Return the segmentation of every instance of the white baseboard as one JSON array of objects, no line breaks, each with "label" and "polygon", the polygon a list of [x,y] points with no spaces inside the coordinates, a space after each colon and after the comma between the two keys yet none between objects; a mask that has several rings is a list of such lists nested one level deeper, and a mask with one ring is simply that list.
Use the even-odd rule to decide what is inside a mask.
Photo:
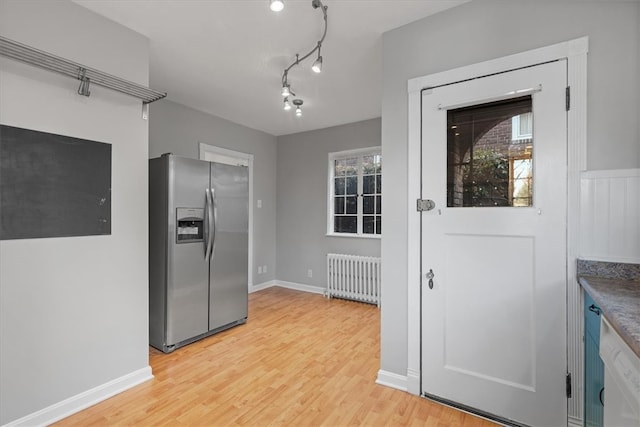
[{"label": "white baseboard", "polygon": [[412,369],[407,369],[407,391],[412,394],[419,396],[421,394],[420,385],[420,372]]},{"label": "white baseboard", "polygon": [[320,287],[316,286],[297,283],[278,280],[276,280],[274,286],[278,286],[290,289],[319,294],[325,294],[326,288],[324,287]]},{"label": "white baseboard", "polygon": [[325,294],[326,289],[322,287],[297,283],[278,280],[272,280],[270,281],[264,282],[250,287],[249,292],[250,293],[258,291],[272,287],[277,286],[289,289],[319,294]]},{"label": "white baseboard", "polygon": [[378,370],[378,376],[376,380],[377,384],[389,387],[403,391],[408,391],[408,381],[406,376],[401,375],[386,371],[382,370]]},{"label": "white baseboard", "polygon": [[271,280],[269,281],[250,286],[249,291],[249,293],[251,293],[265,289],[275,286],[276,286],[276,282],[275,280]]},{"label": "white baseboard", "polygon": [[582,418],[578,418],[570,416],[568,418],[568,427],[583,427],[583,422]]},{"label": "white baseboard", "polygon": [[46,426],[51,424],[89,407],[153,378],[151,367],[148,366],[118,378],[76,395],[57,403],[6,424],[2,427],[27,426]]}]

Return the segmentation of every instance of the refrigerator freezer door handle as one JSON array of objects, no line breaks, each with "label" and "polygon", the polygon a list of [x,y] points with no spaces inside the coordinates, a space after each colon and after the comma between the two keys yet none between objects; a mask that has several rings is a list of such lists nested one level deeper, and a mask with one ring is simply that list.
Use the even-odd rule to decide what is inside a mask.
[{"label": "refrigerator freezer door handle", "polygon": [[210,252],[212,248],[211,231],[211,217],[212,199],[209,188],[206,188],[205,191],[206,196],[205,211],[205,237],[204,241],[205,247],[205,260],[210,259]]},{"label": "refrigerator freezer door handle", "polygon": [[210,258],[213,258],[215,251],[215,243],[217,227],[217,207],[215,193],[215,191],[212,187],[211,191],[212,207],[213,216],[212,214],[212,224],[210,229],[212,230],[211,235],[211,240],[212,244]]}]

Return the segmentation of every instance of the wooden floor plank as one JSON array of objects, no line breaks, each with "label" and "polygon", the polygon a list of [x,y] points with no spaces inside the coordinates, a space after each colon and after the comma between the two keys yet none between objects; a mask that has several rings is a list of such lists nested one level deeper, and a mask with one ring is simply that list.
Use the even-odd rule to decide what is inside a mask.
[{"label": "wooden floor plank", "polygon": [[275,287],[249,294],[249,319],[247,323],[192,344],[167,355],[150,348],[150,363],[154,376],[153,380],[122,393],[59,422],[58,426],[304,426],[357,426],[402,425],[483,427],[495,425],[490,422],[410,394],[375,384],[379,363],[380,310],[374,306],[335,299],[329,300],[317,295]]}]

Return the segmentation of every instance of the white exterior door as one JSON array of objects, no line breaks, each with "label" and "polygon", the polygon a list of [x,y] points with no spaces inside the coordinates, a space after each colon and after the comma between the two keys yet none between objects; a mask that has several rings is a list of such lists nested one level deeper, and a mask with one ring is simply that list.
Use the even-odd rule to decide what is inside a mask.
[{"label": "white exterior door", "polygon": [[567,160],[565,94],[566,82],[566,63],[562,60],[426,90],[422,96],[422,195],[435,203],[435,207],[422,215],[422,359],[421,380],[423,393],[502,418],[534,426],[566,426],[567,400],[565,395],[566,355],[566,212]]}]

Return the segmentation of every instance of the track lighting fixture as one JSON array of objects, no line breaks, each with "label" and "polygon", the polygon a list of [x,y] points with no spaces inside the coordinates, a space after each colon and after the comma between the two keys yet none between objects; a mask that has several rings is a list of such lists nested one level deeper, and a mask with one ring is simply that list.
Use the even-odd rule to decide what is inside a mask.
[{"label": "track lighting fixture", "polygon": [[302,116],[302,112],[301,107],[303,103],[303,100],[301,99],[295,99],[294,98],[293,103],[296,107],[295,113],[297,117],[298,117]]},{"label": "track lighting fixture", "polygon": [[316,60],[314,62],[311,68],[316,73],[320,73],[322,70],[322,57],[320,53],[320,48],[321,46],[319,42],[318,47],[318,56]]},{"label": "track lighting fixture", "polygon": [[322,70],[322,58],[320,55],[316,60],[312,66],[312,70],[316,73],[320,73]]},{"label": "track lighting fixture", "polygon": [[[284,69],[281,80],[282,86],[281,96],[285,97],[284,104],[284,109],[287,110],[291,109],[291,105],[288,102],[288,96],[296,96],[291,89],[288,79],[288,73],[292,68],[312,55],[317,51],[317,56],[311,67],[315,73],[320,73],[322,70],[323,59],[321,55],[321,47],[327,33],[327,11],[328,7],[323,5],[322,0],[311,0],[312,8],[316,9],[320,8],[323,14],[324,26],[324,30],[322,36],[313,49],[303,56],[296,54],[296,58],[294,62],[286,68]],[[301,106],[304,100],[300,99],[294,99],[292,104],[296,105],[296,116],[302,116]],[[283,1],[271,0],[271,9],[275,11],[281,10],[284,6],[282,2]]]},{"label": "track lighting fixture", "polygon": [[278,12],[284,9],[284,4],[282,0],[270,0],[270,9],[275,12]]}]

